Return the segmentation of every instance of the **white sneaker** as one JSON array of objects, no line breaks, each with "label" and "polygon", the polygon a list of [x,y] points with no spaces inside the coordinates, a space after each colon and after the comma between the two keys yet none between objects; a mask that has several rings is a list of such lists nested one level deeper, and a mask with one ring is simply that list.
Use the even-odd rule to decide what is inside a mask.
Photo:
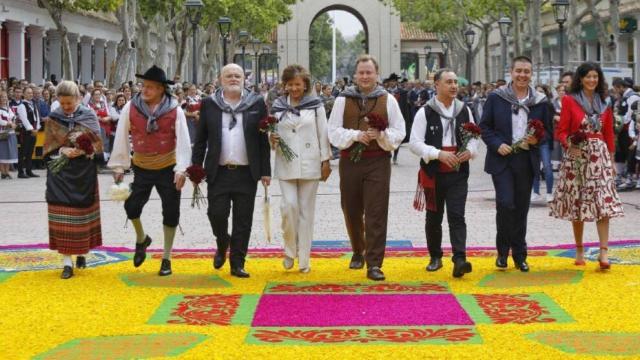
[{"label": "white sneaker", "polygon": [[553,201],[554,199],[554,198],[553,194],[551,194],[547,193],[546,196],[546,202],[548,203]]},{"label": "white sneaker", "polygon": [[292,268],[294,264],[294,259],[287,256],[285,256],[285,257],[283,260],[283,265],[284,269],[288,270]]},{"label": "white sneaker", "polygon": [[533,202],[537,202],[541,200],[541,196],[539,194],[533,193],[532,192],[530,201]]},{"label": "white sneaker", "polygon": [[306,267],[308,268],[303,268],[299,269],[299,272],[302,273],[309,273],[310,271],[310,267]]}]

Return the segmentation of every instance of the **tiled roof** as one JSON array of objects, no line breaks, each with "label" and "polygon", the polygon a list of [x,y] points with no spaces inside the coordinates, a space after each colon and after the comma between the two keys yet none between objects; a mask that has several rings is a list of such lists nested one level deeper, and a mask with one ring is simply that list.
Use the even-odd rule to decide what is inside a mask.
[{"label": "tiled roof", "polygon": [[420,29],[417,24],[413,23],[409,23],[401,22],[401,40],[408,41],[437,41],[438,39],[435,33],[426,32]]}]

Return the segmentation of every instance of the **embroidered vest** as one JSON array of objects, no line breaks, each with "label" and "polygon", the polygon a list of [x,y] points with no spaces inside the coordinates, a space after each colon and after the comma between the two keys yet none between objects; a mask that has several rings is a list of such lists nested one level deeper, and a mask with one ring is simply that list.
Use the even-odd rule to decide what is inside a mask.
[{"label": "embroidered vest", "polygon": [[[424,107],[427,124],[425,136],[425,144],[432,146],[438,149],[442,149],[442,139],[444,130],[442,125],[442,121],[439,114],[428,106],[425,105]],[[466,105],[457,116],[454,124],[456,143],[458,147],[462,146],[462,133],[461,129],[463,124],[469,122],[469,111]],[[440,163],[438,160],[432,160],[427,164],[421,159],[420,164],[421,168],[430,176],[434,176],[438,171]],[[469,162],[463,162],[460,167],[460,172],[469,173]]]},{"label": "embroidered vest", "polygon": [[160,117],[157,121],[159,129],[152,133],[147,133],[146,129],[147,125],[147,120],[138,110],[133,104],[130,108],[130,131],[132,138],[132,144],[134,153],[152,154],[165,154],[176,150],[176,131],[175,126],[177,109],[171,110]]},{"label": "embroidered vest", "polygon": [[[387,108],[387,94],[386,94],[374,99],[367,99],[365,105],[359,104],[360,100],[353,98],[345,97],[345,106],[343,118],[343,128],[365,131],[368,129],[368,125],[364,118],[368,113],[374,113],[388,119]],[[371,141],[365,150],[366,151],[385,151],[379,146],[377,141]],[[350,151],[355,144],[351,148],[347,149]]]}]

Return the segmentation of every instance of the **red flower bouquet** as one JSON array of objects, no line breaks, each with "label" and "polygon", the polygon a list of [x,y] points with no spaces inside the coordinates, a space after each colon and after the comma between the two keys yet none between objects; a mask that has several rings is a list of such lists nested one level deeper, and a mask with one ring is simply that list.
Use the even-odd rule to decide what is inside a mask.
[{"label": "red flower bouquet", "polygon": [[[588,140],[587,134],[584,130],[579,130],[571,134],[568,138],[569,142],[572,147],[580,149],[582,151]],[[582,168],[584,164],[582,157],[577,157],[572,164],[572,169],[575,174],[576,182],[579,187],[583,184],[583,179]]]},{"label": "red flower bouquet", "polygon": [[526,141],[526,137],[533,136],[540,142],[544,138],[545,134],[545,130],[544,125],[542,121],[537,119],[533,119],[528,124],[526,133],[523,139],[519,140],[512,144],[513,153],[517,153],[522,150],[529,150],[529,145]]},{"label": "red flower bouquet", "polygon": [[[277,127],[278,121],[275,116],[270,115],[262,119],[259,124],[259,130],[265,133],[269,132],[277,134]],[[281,137],[278,143],[278,147],[286,161],[290,161],[294,159],[297,155]]]},{"label": "red flower bouquet", "polygon": [[[74,148],[78,149],[83,151],[85,156],[90,158],[93,157],[95,150],[91,137],[86,133],[80,132],[78,133],[72,133],[69,137],[69,139]],[[61,152],[59,157],[53,160],[48,163],[48,169],[54,174],[59,173],[69,162],[69,158]]]},{"label": "red flower bouquet", "polygon": [[[370,113],[364,118],[367,123],[369,128],[375,129],[379,131],[383,131],[387,129],[389,124],[387,119],[382,116],[374,113]],[[350,160],[354,162],[359,162],[361,159],[363,151],[366,149],[366,145],[362,143],[357,142],[354,147],[350,152]]]},{"label": "red flower bouquet", "polygon": [[187,177],[193,182],[194,188],[191,205],[192,208],[196,206],[200,209],[200,205],[206,205],[206,199],[203,194],[199,186],[199,185],[206,177],[206,173],[204,169],[201,165],[190,165],[186,170]]},{"label": "red flower bouquet", "polygon": [[[466,151],[469,144],[471,140],[475,139],[479,139],[481,135],[481,128],[473,122],[468,122],[463,124],[461,129],[462,135],[462,142],[461,146],[458,150],[458,155]],[[456,170],[458,170],[460,165],[456,165]]]}]

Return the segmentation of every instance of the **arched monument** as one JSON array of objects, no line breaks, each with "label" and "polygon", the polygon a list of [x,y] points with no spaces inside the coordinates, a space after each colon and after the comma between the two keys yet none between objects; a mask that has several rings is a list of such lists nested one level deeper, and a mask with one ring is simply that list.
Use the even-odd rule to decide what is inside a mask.
[{"label": "arched monument", "polygon": [[343,10],[349,12],[358,18],[363,24],[367,37],[368,52],[375,57],[379,63],[381,76],[385,76],[400,69],[401,39],[401,32],[400,15],[394,8],[378,0],[343,0],[339,1],[327,0],[302,0],[291,6],[293,16],[289,22],[278,26],[277,31],[277,53],[280,58],[279,67],[280,74],[287,64],[300,64],[309,70],[309,33],[312,22],[318,15],[330,10]]}]

